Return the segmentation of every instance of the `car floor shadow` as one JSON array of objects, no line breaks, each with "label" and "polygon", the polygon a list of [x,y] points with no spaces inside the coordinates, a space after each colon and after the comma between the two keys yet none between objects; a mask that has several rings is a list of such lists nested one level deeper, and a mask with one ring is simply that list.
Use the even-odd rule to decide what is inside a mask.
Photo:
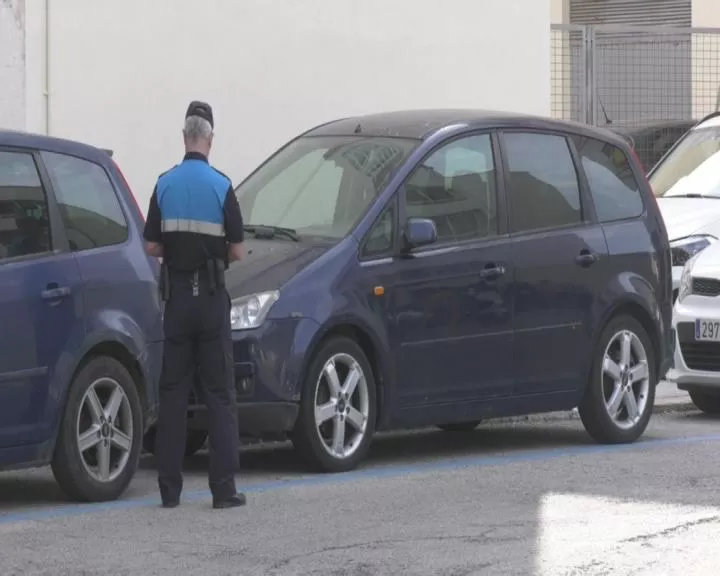
[{"label": "car floor shadow", "polygon": [[[433,429],[380,433],[374,438],[369,453],[359,469],[391,465],[403,465],[449,458],[488,456],[527,451],[539,448],[552,448],[585,446],[594,444],[583,430],[562,427],[540,426],[516,427],[512,426],[480,428],[470,432],[445,432]],[[263,476],[269,474],[297,475],[310,473],[310,469],[288,441],[264,446],[253,446],[242,451],[240,457],[240,476]],[[205,473],[208,468],[209,455],[206,449],[191,457],[187,457],[184,462],[184,471],[191,473]],[[155,468],[155,460],[151,455],[143,459],[141,466],[147,469]]]},{"label": "car floor shadow", "polygon": [[29,477],[17,478],[4,476],[0,478],[0,512],[8,511],[22,505],[31,504],[63,504],[68,502],[67,498],[60,489],[52,477]]}]

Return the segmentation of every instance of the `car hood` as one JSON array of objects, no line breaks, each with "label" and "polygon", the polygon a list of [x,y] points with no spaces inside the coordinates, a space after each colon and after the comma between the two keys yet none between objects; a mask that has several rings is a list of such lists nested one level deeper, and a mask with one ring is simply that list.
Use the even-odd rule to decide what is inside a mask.
[{"label": "car hood", "polygon": [[660,210],[671,241],[697,233],[709,233],[715,235],[720,234],[720,199],[695,198],[661,197],[657,199]]},{"label": "car hood", "polygon": [[693,277],[699,277],[720,279],[720,242],[710,245],[699,253],[695,258],[691,273]]},{"label": "car hood", "polygon": [[242,260],[232,263],[225,274],[226,288],[231,298],[235,298],[245,295],[263,291],[278,289],[296,274],[323,254],[332,247],[332,243],[323,244],[311,243],[302,241],[298,242],[277,238],[266,240],[247,238],[244,243],[245,253]]}]

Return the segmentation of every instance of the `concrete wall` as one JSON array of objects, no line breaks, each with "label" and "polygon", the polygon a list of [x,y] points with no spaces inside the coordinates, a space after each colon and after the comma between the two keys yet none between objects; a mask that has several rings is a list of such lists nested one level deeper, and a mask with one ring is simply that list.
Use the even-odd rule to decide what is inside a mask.
[{"label": "concrete wall", "polygon": [[25,0],[0,0],[0,128],[24,129],[26,112],[25,93]]},{"label": "concrete wall", "polygon": [[26,48],[34,56],[27,63],[26,125],[29,129],[77,139],[113,150],[144,210],[157,175],[180,160],[182,154],[181,125],[188,101],[205,98],[215,107],[216,134],[212,161],[237,182],[286,140],[298,132],[338,116],[401,108],[469,106],[550,114],[549,35],[550,0],[446,0],[441,3],[431,0],[208,0],[201,3],[190,0],[51,0],[48,21],[50,57],[48,64],[49,115],[45,115],[45,25],[44,2],[35,0],[26,27]]}]

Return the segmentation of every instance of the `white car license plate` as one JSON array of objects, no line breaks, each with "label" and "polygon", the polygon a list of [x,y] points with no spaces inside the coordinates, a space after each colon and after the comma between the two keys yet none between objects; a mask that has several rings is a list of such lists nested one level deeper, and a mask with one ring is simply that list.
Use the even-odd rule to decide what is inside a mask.
[{"label": "white car license plate", "polygon": [[720,320],[715,320],[695,319],[695,339],[699,341],[720,341]]}]

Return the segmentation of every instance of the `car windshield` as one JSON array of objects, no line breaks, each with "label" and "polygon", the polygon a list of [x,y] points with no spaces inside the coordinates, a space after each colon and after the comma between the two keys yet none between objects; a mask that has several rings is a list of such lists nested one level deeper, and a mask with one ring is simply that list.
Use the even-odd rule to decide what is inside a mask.
[{"label": "car windshield", "polygon": [[370,205],[419,143],[415,140],[390,137],[357,136],[315,136],[299,138],[280,151],[235,189],[246,226],[268,226],[294,229],[298,235],[326,237],[338,239],[347,235],[362,217]]},{"label": "car windshield", "polygon": [[678,146],[651,174],[649,181],[655,195],[663,197],[681,197],[694,196],[720,198],[720,125],[691,131]]}]

